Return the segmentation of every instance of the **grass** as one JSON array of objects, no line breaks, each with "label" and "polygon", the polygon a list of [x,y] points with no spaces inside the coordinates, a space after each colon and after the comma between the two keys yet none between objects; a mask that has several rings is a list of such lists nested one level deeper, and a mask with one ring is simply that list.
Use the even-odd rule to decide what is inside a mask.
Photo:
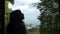
[{"label": "grass", "polygon": [[39,34],[39,31],[33,31],[31,32],[27,32],[27,34]]}]

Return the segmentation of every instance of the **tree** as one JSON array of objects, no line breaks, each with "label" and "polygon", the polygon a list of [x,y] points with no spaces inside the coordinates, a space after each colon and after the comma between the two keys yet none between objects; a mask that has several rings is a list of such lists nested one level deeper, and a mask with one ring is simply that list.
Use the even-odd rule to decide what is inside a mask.
[{"label": "tree", "polygon": [[10,13],[12,10],[13,9],[9,9],[8,6],[8,2],[11,2],[9,3],[14,4],[14,0],[5,0],[5,26],[4,24],[5,28],[4,27],[5,34],[6,34],[6,27],[9,22],[9,19]]},{"label": "tree", "polygon": [[[4,2],[4,0],[0,1],[0,3],[1,5],[0,5],[0,34],[5,34],[3,33],[4,32],[4,27],[5,27],[4,21],[5,22],[4,18],[5,18],[4,14],[6,13],[4,12],[3,8],[4,9],[4,3],[3,2]],[[5,3],[6,3],[6,1],[11,1],[12,4],[14,3],[12,1],[14,1],[14,0],[12,0],[12,1],[11,0],[5,0]],[[7,4],[5,4],[5,11],[6,11],[6,8],[8,8],[8,5]],[[6,7],[7,6],[7,7]],[[8,9],[7,10],[8,10]]]},{"label": "tree", "polygon": [[9,3],[14,4],[14,0],[5,0],[5,27],[6,25],[9,21],[9,15],[12,10],[13,9],[9,9],[8,6],[8,2],[11,2]]},{"label": "tree", "polygon": [[43,34],[60,34],[59,32],[60,30],[60,20],[59,22],[60,18],[60,12],[59,5],[59,1],[57,0],[39,0],[43,2],[39,3],[39,4],[37,8],[40,10],[41,14],[39,17],[39,19],[41,22],[40,29],[40,33]]},{"label": "tree", "polygon": [[8,1],[12,4],[14,4],[14,0],[5,0]]}]

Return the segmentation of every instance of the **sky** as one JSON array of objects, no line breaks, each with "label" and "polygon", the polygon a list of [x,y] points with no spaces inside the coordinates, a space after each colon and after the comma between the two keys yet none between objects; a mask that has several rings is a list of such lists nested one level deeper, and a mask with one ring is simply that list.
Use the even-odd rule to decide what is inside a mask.
[{"label": "sky", "polygon": [[8,5],[8,7],[12,9],[13,10],[20,9],[24,15],[25,19],[23,20],[25,24],[30,24],[39,25],[40,23],[41,22],[37,19],[40,14],[39,8],[38,10],[37,7],[32,5],[32,3],[39,3],[41,1],[39,0],[14,0],[14,4],[13,6],[10,2]]}]

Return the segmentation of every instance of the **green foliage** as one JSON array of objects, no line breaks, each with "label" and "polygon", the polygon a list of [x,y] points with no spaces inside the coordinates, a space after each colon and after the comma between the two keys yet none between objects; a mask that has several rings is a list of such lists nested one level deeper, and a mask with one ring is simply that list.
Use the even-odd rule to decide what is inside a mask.
[{"label": "green foliage", "polygon": [[6,0],[8,1],[12,4],[14,4],[14,0]]},{"label": "green foliage", "polygon": [[40,0],[43,2],[39,3],[39,4],[37,8],[40,10],[41,14],[39,18],[39,19],[41,22],[40,29],[40,33],[43,34],[60,34],[59,32],[60,30],[60,13],[59,9],[60,11],[59,7],[58,0]]},{"label": "green foliage", "polygon": [[12,10],[13,9],[9,9],[8,6],[8,1],[12,3],[13,4],[14,4],[14,0],[5,0],[5,34],[6,34],[6,27],[9,22],[10,14],[10,13]]},{"label": "green foliage", "polygon": [[39,29],[34,31],[33,30],[31,31],[27,31],[27,33],[25,34],[39,34]]},{"label": "green foliage", "polygon": [[9,15],[12,10],[8,8],[8,1],[5,1],[5,26],[9,21]]},{"label": "green foliage", "polygon": [[8,6],[8,2],[11,2],[9,3],[14,4],[14,0],[5,0],[5,27],[7,25],[9,21],[9,17],[10,13],[12,10],[13,9],[9,9]]}]

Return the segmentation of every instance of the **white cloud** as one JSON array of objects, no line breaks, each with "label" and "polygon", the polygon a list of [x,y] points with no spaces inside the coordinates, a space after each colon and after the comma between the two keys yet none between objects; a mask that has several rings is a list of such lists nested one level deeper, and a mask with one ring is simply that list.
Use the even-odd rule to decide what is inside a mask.
[{"label": "white cloud", "polygon": [[12,10],[20,9],[24,14],[25,18],[25,22],[28,23],[28,22],[31,23],[36,22],[40,22],[37,20],[37,16],[38,17],[40,13],[38,9],[35,8],[37,7],[34,7],[30,8],[29,4],[33,3],[37,3],[41,0],[15,0],[15,4],[13,5],[9,3],[8,7],[9,5],[9,8],[12,8]]},{"label": "white cloud", "polygon": [[28,5],[32,3],[37,3],[41,0],[14,0],[15,2],[13,6],[10,2],[8,5],[9,5],[9,8],[13,8],[17,6],[23,6]]},{"label": "white cloud", "polygon": [[19,9],[24,10],[30,7],[27,5],[23,5],[25,6],[13,6],[12,9],[13,10]]},{"label": "white cloud", "polygon": [[25,14],[29,13],[28,14],[34,13],[33,14],[37,12],[39,12],[39,10],[35,7],[31,8],[29,7],[21,11],[24,12]]},{"label": "white cloud", "polygon": [[[41,0],[18,0],[18,1],[29,4],[30,3],[36,3],[40,1]],[[15,1],[16,1],[17,0],[15,0]]]},{"label": "white cloud", "polygon": [[34,7],[35,8],[29,8],[21,11],[24,13],[26,19],[30,17],[31,18],[37,18],[38,17],[40,13],[39,10]]}]

